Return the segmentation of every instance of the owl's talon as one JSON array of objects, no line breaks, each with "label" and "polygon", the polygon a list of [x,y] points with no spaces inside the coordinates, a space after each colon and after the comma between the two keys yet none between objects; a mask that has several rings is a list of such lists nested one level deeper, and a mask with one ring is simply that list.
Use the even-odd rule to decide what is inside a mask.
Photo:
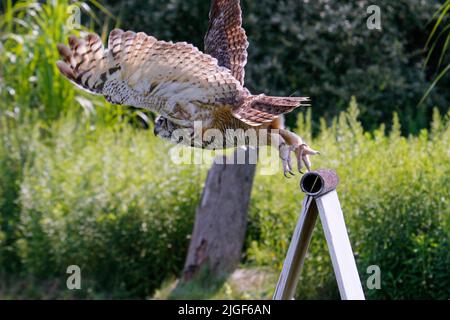
[{"label": "owl's talon", "polygon": [[290,150],[291,152],[290,146],[289,146],[284,143],[283,143],[279,146],[279,150],[281,161],[282,161],[283,173],[286,178],[290,178],[290,176],[288,176],[288,172],[292,174],[292,168]]},{"label": "owl's talon", "polygon": [[309,156],[308,155],[304,155],[302,158],[303,161],[308,172],[311,171],[311,163],[309,159]]},{"label": "owl's talon", "polygon": [[296,145],[294,149],[297,161],[298,171],[302,174],[304,174],[302,170],[303,166],[304,165],[305,165],[307,172],[311,171],[311,162],[309,158],[309,155],[316,155],[321,153],[317,151],[312,149],[308,146],[309,145],[302,143],[304,144]]},{"label": "owl's talon", "polygon": [[288,160],[283,160],[282,158],[283,164],[283,173],[286,178],[291,178],[291,176],[295,176],[295,173],[293,172]]},{"label": "owl's talon", "polygon": [[290,177],[295,176],[295,174],[291,169],[287,169],[289,170],[284,171],[284,174],[286,178],[292,178]]}]

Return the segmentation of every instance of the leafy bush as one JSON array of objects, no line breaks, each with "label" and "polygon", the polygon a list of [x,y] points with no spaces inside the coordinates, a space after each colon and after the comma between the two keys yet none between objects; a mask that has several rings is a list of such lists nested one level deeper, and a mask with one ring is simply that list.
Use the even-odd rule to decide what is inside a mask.
[{"label": "leafy bush", "polygon": [[36,135],[35,126],[29,122],[25,122],[18,126],[16,120],[4,116],[0,116],[0,271],[13,272],[20,269],[20,260],[18,256],[17,244],[16,242],[20,235],[18,229],[20,217],[20,205],[17,200],[20,192],[20,185],[26,163],[30,161],[33,156],[33,146],[27,142],[34,140],[33,139]]},{"label": "leafy bush", "polygon": [[172,165],[168,159],[167,148],[148,132],[137,132],[127,127],[112,129],[99,126],[94,128],[69,119],[64,119],[51,126],[52,137],[35,139],[29,142],[33,147],[36,156],[27,166],[20,187],[20,237],[16,244],[25,274],[41,278],[64,276],[67,266],[74,264],[79,265],[85,278],[96,282],[91,289],[112,290],[112,297],[144,297],[149,294],[170,274],[177,273],[182,266],[189,241],[187,237],[192,229],[195,207],[200,192],[201,184],[196,176],[197,171],[189,167]]},{"label": "leafy bush", "polygon": [[[404,133],[417,132],[428,125],[431,119],[431,107],[439,106],[442,112],[447,112],[450,98],[448,89],[450,76],[441,81],[423,105],[416,107],[431,81],[434,64],[425,72],[422,67],[426,55],[423,51],[428,35],[427,27],[439,5],[439,1],[406,0],[396,1],[383,0],[371,1],[310,1],[286,0],[280,1],[268,0],[252,1],[242,0],[244,18],[243,23],[249,38],[249,62],[246,68],[246,84],[253,93],[265,92],[275,95],[290,95],[294,94],[311,95],[313,103],[315,124],[322,116],[329,120],[346,108],[351,96],[357,95],[361,112],[360,118],[366,128],[375,130],[381,122],[388,123],[394,110],[398,113]],[[121,28],[144,31],[162,39],[191,42],[203,49],[203,37],[207,27],[209,0],[174,0],[162,2],[157,0],[137,1],[108,1],[108,7],[119,16]],[[366,8],[371,5],[378,5],[381,10],[381,30],[369,30],[366,25],[367,15]],[[295,124],[295,116],[291,115],[287,119],[290,125]]]},{"label": "leafy bush", "polygon": [[[448,165],[448,152],[450,145],[450,132],[448,115],[443,123],[436,110],[431,133],[423,130],[418,137],[401,138],[398,117],[394,115],[393,130],[387,136],[383,125],[372,134],[363,131],[360,123],[356,120],[359,112],[354,100],[347,112],[341,114],[328,129],[322,120],[321,134],[314,140],[313,146],[324,153],[321,157],[314,157],[314,167],[334,168],[340,177],[338,192],[346,219],[353,248],[357,256],[357,263],[363,286],[368,276],[366,270],[369,265],[378,265],[381,269],[381,290],[366,290],[366,295],[370,298],[400,299],[419,298],[448,299],[450,292],[448,237],[450,217],[449,202],[450,169]],[[276,176],[257,176],[254,185],[250,217],[248,260],[256,264],[275,265],[281,268],[300,208],[303,196],[299,190],[298,181],[289,182]],[[334,275],[323,235],[316,230],[300,281],[298,292],[300,298],[336,298],[338,293]],[[306,129],[301,120],[301,132]]]}]

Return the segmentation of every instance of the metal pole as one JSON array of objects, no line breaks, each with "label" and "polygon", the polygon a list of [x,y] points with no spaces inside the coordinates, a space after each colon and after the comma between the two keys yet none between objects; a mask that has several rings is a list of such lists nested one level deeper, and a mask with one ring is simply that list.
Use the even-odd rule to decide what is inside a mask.
[{"label": "metal pole", "polygon": [[328,246],[340,294],[342,300],[363,300],[365,299],[352,249],[345,224],[344,218],[338,198],[337,192],[334,190],[316,199],[317,205]]},{"label": "metal pole", "polygon": [[280,276],[273,298],[275,300],[289,300],[293,298],[304,261],[318,214],[317,207],[312,196],[306,196],[303,202],[303,207],[293,235]]}]

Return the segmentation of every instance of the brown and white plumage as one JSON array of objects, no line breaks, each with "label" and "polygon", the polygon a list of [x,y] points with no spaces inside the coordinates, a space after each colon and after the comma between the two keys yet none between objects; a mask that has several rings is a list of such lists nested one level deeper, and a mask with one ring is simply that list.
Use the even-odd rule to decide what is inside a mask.
[{"label": "brown and white plumage", "polygon": [[69,38],[70,49],[63,45],[57,46],[64,60],[57,63],[58,67],[64,75],[79,86],[91,92],[104,95],[108,101],[117,104],[131,105],[149,109],[180,122],[199,120],[197,116],[204,109],[236,104],[244,90],[228,69],[219,66],[216,59],[201,52],[192,45],[185,43],[175,43],[160,41],[143,33],[125,32],[117,29],[110,32],[108,48],[104,49],[100,39],[97,35],[91,34],[84,39]]},{"label": "brown and white plumage", "polygon": [[[73,36],[69,37],[69,47],[61,44],[57,46],[63,60],[56,63],[63,75],[78,86],[92,93],[103,95],[110,103],[129,105],[147,109],[158,113],[163,119],[162,123],[169,124],[171,128],[192,128],[195,121],[202,121],[203,129],[218,129],[224,133],[229,129],[246,129],[252,127],[259,129],[282,129],[277,117],[309,102],[307,97],[273,97],[262,95],[253,95],[243,86],[247,56],[248,41],[242,25],[241,8],[238,0],[212,0],[209,25],[205,38],[205,54],[187,42],[174,43],[158,40],[141,32],[137,33],[115,29],[109,34],[108,47],[104,48],[103,44],[98,35],[90,34],[82,40]],[[289,145],[298,144],[301,139],[290,134],[279,133]],[[215,148],[219,146],[208,146]]]},{"label": "brown and white plumage", "polygon": [[242,84],[244,84],[245,66],[247,62],[247,49],[249,45],[245,31],[242,27],[242,18],[240,4],[238,0],[235,1],[221,0],[212,1],[209,17],[209,27],[204,39],[205,47],[205,53],[209,54],[217,59],[220,65],[230,70],[235,78]]}]

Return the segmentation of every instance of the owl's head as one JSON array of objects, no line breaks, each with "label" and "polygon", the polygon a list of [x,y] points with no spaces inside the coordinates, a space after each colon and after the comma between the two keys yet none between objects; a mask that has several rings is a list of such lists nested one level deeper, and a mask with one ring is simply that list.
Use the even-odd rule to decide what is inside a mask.
[{"label": "owl's head", "polygon": [[162,116],[158,116],[155,121],[154,129],[154,133],[156,137],[157,136],[161,138],[170,140],[173,132],[176,128],[172,122],[167,120],[166,118]]}]

